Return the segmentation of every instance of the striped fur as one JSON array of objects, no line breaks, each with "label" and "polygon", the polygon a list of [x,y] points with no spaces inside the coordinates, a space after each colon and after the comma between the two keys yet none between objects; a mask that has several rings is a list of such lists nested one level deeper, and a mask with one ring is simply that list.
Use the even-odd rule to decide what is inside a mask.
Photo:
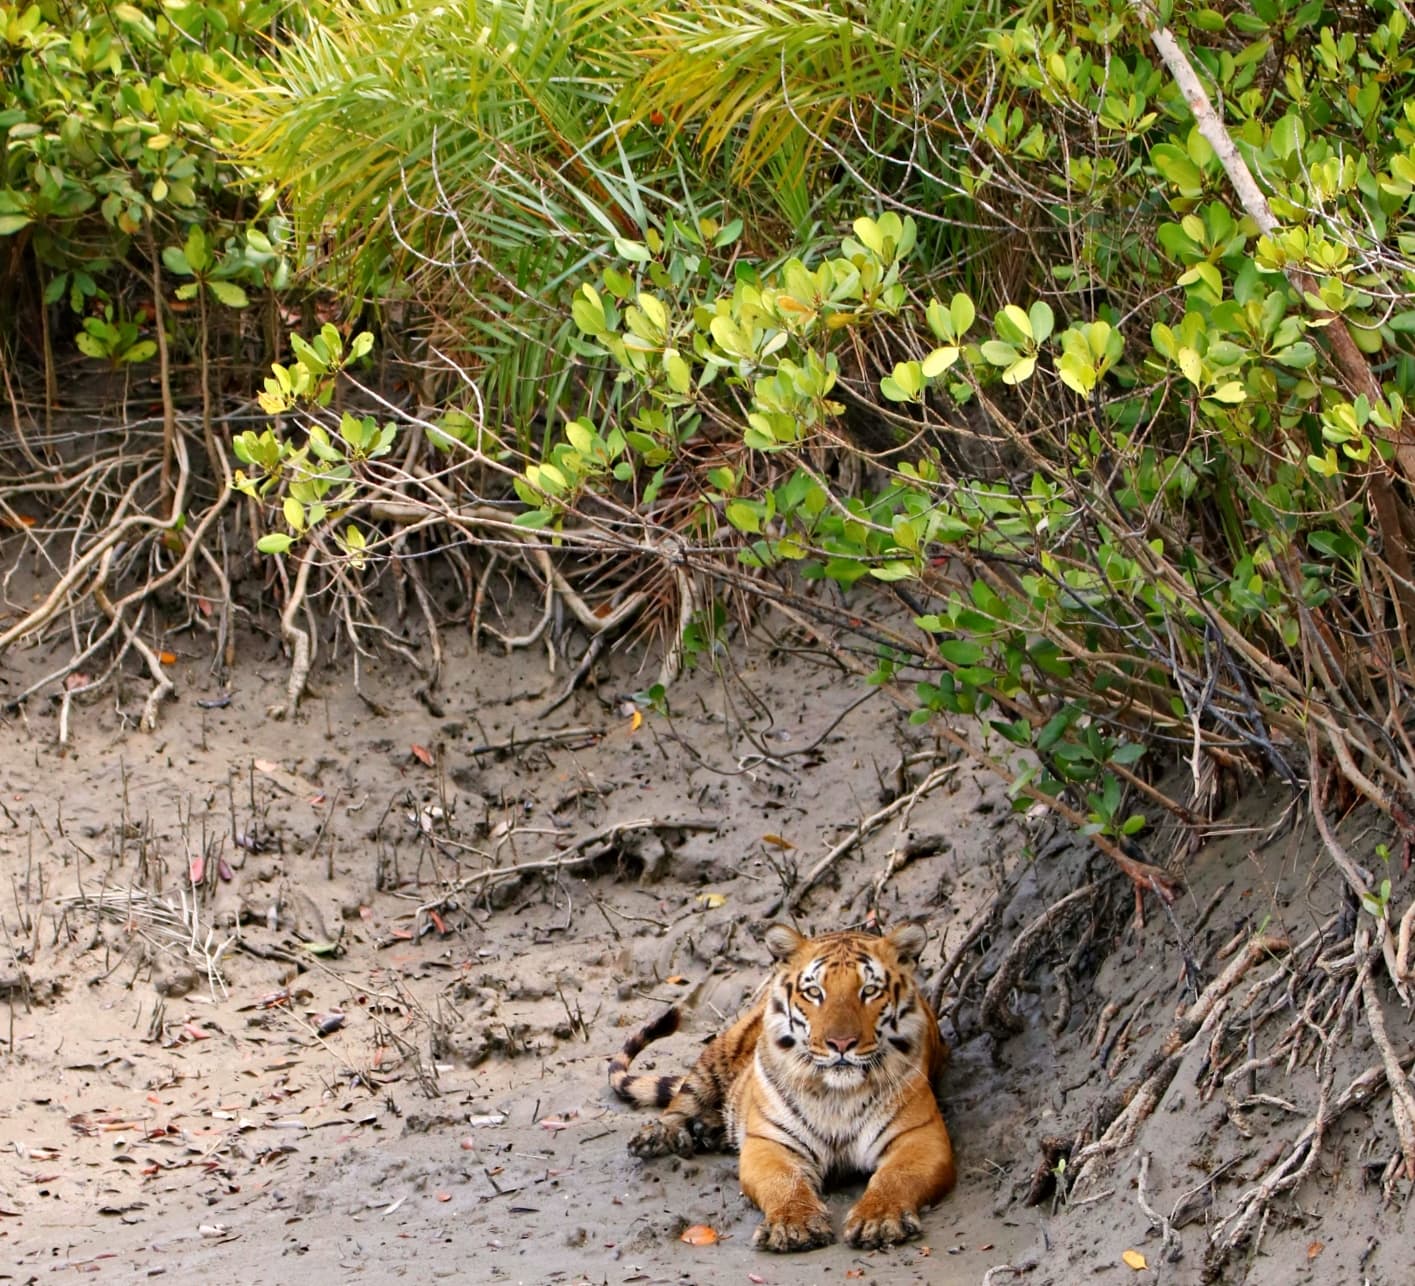
[{"label": "striped fur", "polygon": [[662,1115],[631,1140],[630,1150],[645,1157],[731,1147],[739,1151],[742,1189],[764,1212],[755,1244],[777,1251],[805,1249],[835,1240],[820,1190],[828,1176],[855,1172],[872,1176],[865,1192],[845,1219],[845,1241],[863,1247],[895,1243],[919,1234],[919,1210],[940,1200],[954,1186],[953,1150],[932,1089],[949,1056],[932,1009],[915,984],[913,966],[927,938],[919,925],[904,924],[883,937],[845,931],[808,940],[786,925],[771,926],[766,941],[779,963],[755,1004],[709,1044],[691,1072],[682,1078],[630,1074],[631,1061],[648,1043],[678,1029],[676,1009],[634,1034],[611,1063],[610,1082],[617,1094],[635,1104],[663,1106]]},{"label": "striped fur", "polygon": [[684,1077],[636,1075],[630,1073],[631,1063],[647,1045],[676,1033],[680,1023],[680,1011],[675,1007],[665,1011],[630,1037],[621,1050],[610,1060],[609,1083],[614,1092],[625,1100],[638,1106],[665,1108],[683,1085]]}]

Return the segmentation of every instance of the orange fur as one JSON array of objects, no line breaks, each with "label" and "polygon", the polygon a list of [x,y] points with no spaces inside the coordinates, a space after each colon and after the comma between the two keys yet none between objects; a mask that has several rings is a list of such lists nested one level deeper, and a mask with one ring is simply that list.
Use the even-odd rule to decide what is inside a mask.
[{"label": "orange fur", "polygon": [[730,1147],[739,1151],[741,1189],[764,1213],[754,1244],[775,1251],[809,1249],[835,1240],[820,1188],[832,1174],[869,1174],[867,1189],[845,1218],[844,1239],[853,1246],[870,1247],[903,1241],[920,1233],[919,1212],[945,1197],[956,1180],[951,1144],[933,1089],[949,1055],[934,1014],[914,981],[913,966],[926,940],[922,927],[906,923],[882,937],[849,931],[807,939],[788,926],[772,925],[765,940],[779,963],[756,1002],[707,1046],[693,1070],[683,1079],[633,1075],[629,1063],[647,1043],[676,1029],[678,1016],[672,1010],[633,1036],[611,1063],[610,1082],[616,1093],[633,1103],[663,1105],[663,1114],[632,1139],[630,1149],[643,1157]]}]

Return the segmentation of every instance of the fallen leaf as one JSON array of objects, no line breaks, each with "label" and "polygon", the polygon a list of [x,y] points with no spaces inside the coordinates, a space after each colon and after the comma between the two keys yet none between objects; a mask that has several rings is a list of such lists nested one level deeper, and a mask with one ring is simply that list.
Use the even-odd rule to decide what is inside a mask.
[{"label": "fallen leaf", "polygon": [[697,1246],[703,1246],[715,1244],[719,1240],[717,1232],[708,1225],[692,1225],[684,1230],[679,1239],[686,1244]]},{"label": "fallen leaf", "polygon": [[451,1198],[451,1194],[448,1192],[442,1192],[440,1191],[435,1194],[438,1201],[443,1203],[450,1202]]},{"label": "fallen leaf", "polygon": [[1128,1249],[1122,1253],[1122,1261],[1136,1272],[1146,1269],[1148,1265],[1145,1256],[1141,1253],[1132,1249]]},{"label": "fallen leaf", "polygon": [[198,1041],[210,1039],[211,1034],[203,1029],[195,1023],[189,1022],[183,1025],[183,1030],[188,1037],[194,1041]]},{"label": "fallen leaf", "polygon": [[170,651],[161,651],[159,654],[159,659],[162,664],[167,665],[175,664],[177,660],[176,654]]},{"label": "fallen leaf", "polygon": [[201,883],[204,875],[205,866],[203,857],[199,855],[192,857],[189,866],[189,872],[190,882],[195,885]]},{"label": "fallen leaf", "polygon": [[847,1269],[844,1274],[847,1279],[863,1278],[864,1274],[864,1270],[859,1268]]},{"label": "fallen leaf", "polygon": [[432,752],[426,747],[417,743],[413,743],[410,748],[412,755],[426,766],[430,767],[434,766],[434,758]]},{"label": "fallen leaf", "polygon": [[230,882],[234,877],[233,869],[225,859],[219,859],[218,864],[218,876],[222,882]]},{"label": "fallen leaf", "polygon": [[630,729],[631,733],[636,731],[643,725],[643,715],[642,711],[635,709],[632,713],[630,721],[631,725]]},{"label": "fallen leaf", "polygon": [[715,909],[724,905],[727,899],[725,894],[711,892],[705,892],[697,895],[696,900],[709,909]]},{"label": "fallen leaf", "polygon": [[665,979],[666,984],[678,986],[687,985],[690,981],[686,976],[680,975],[673,975]]},{"label": "fallen leaf", "polygon": [[1323,1242],[1319,1241],[1313,1241],[1307,1247],[1307,1257],[1309,1262],[1313,1260],[1321,1254],[1325,1247]]},{"label": "fallen leaf", "polygon": [[796,846],[792,842],[777,834],[773,833],[767,833],[761,837],[763,843],[785,850],[793,850]]},{"label": "fallen leaf", "polygon": [[754,1286],[762,1286],[766,1282],[766,1278],[756,1273],[747,1273],[748,1281],[754,1284]]}]

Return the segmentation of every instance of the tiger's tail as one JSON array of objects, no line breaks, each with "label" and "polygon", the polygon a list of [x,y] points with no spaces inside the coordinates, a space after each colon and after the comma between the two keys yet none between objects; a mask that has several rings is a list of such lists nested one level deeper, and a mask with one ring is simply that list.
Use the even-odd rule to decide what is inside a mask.
[{"label": "tiger's tail", "polygon": [[633,1060],[649,1044],[674,1034],[679,1029],[680,1011],[675,1007],[666,1010],[649,1023],[632,1034],[619,1052],[610,1059],[608,1075],[610,1088],[622,1099],[638,1106],[662,1108],[667,1106],[682,1085],[684,1077],[647,1074],[632,1074],[630,1068]]}]

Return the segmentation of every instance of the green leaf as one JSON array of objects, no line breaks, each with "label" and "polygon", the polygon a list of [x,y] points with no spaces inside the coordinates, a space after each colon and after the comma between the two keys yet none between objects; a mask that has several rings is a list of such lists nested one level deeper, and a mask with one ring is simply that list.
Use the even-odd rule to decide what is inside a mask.
[{"label": "green leaf", "polygon": [[1178,351],[1177,362],[1182,372],[1189,382],[1197,386],[1202,384],[1203,380],[1202,364],[1200,356],[1193,348],[1183,347]]},{"label": "green leaf", "polygon": [[180,276],[193,276],[193,270],[185,254],[178,246],[168,246],[163,249],[161,255],[163,264],[172,272]]},{"label": "green leaf", "polygon": [[935,349],[926,356],[921,364],[922,375],[929,379],[935,379],[951,367],[957,360],[960,354],[960,349],[955,346],[943,346]]},{"label": "green leaf", "polygon": [[314,374],[325,374],[328,370],[328,365],[324,357],[307,341],[297,334],[292,333],[289,338],[292,350],[299,362]]},{"label": "green leaf", "polygon": [[959,639],[940,640],[938,645],[940,653],[944,659],[955,665],[972,666],[984,658],[986,652],[982,646],[969,640]]},{"label": "green leaf", "polygon": [[1016,362],[1019,356],[1019,350],[1011,344],[998,340],[990,340],[983,343],[980,350],[985,360],[996,366],[1009,366]]},{"label": "green leaf", "polygon": [[624,238],[616,238],[614,244],[616,251],[622,258],[634,263],[645,264],[649,262],[652,256],[646,246],[641,242]]},{"label": "green leaf", "polygon": [[1002,378],[1005,384],[1014,385],[1022,383],[1031,377],[1034,372],[1036,364],[1036,358],[1030,354],[1020,358],[1011,366],[1004,371]]},{"label": "green leaf", "polygon": [[976,315],[976,311],[973,302],[969,296],[960,292],[955,294],[950,302],[949,309],[953,324],[955,338],[961,338],[971,327]]},{"label": "green leaf", "polygon": [[259,538],[257,542],[257,549],[261,552],[269,554],[286,554],[294,543],[294,536],[282,533],[269,533]]},{"label": "green leaf", "polygon": [[193,224],[189,230],[184,247],[185,258],[194,273],[201,274],[211,265],[211,258],[205,233],[199,224]]},{"label": "green leaf", "polygon": [[[998,327],[1004,338],[1016,343],[1018,339],[1030,340],[1035,338],[1030,317],[1017,305],[1007,304],[998,317]],[[1015,336],[1007,334],[1009,327],[1016,332]]]},{"label": "green leaf", "polygon": [[22,214],[2,214],[0,218],[0,236],[10,235],[24,228],[33,222],[30,216]]},{"label": "green leaf", "polygon": [[135,364],[149,360],[157,351],[157,343],[153,340],[143,340],[134,344],[122,353],[120,359],[125,364]]},{"label": "green leaf", "polygon": [[608,326],[604,306],[600,296],[590,285],[584,284],[572,301],[572,317],[582,333],[596,337],[603,335],[607,332]]},{"label": "green leaf", "polygon": [[220,280],[211,280],[206,284],[212,295],[222,304],[231,308],[238,309],[246,307],[249,301],[245,291],[237,284],[233,282]]},{"label": "green leaf", "polygon": [[1050,306],[1043,301],[1036,301],[1029,311],[1028,318],[1031,334],[1036,343],[1041,344],[1052,334],[1054,327],[1054,313]]},{"label": "green leaf", "polygon": [[750,534],[758,534],[762,531],[760,515],[756,506],[743,501],[732,501],[725,507],[725,515],[729,523],[737,530]]}]

